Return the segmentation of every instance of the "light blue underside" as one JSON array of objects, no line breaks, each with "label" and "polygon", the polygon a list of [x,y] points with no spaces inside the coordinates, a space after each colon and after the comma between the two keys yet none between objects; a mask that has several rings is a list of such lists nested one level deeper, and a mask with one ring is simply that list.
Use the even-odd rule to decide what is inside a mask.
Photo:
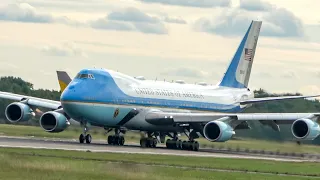
[{"label": "light blue underside", "polygon": [[133,108],[129,108],[121,107],[119,109],[119,114],[115,117],[114,118],[114,113],[117,107],[115,106],[108,106],[101,104],[95,104],[95,105],[84,103],[72,103],[70,104],[64,104],[64,108],[68,110],[68,114],[77,120],[82,120],[80,119],[84,118],[89,121],[91,125],[102,126],[116,126],[132,109]]}]

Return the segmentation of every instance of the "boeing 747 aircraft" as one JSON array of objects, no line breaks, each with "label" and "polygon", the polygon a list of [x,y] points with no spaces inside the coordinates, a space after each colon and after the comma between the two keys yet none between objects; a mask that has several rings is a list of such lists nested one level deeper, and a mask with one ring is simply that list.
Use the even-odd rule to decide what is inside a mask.
[{"label": "boeing 747 aircraft", "polygon": [[[80,143],[90,143],[92,138],[88,131],[90,126],[97,126],[105,128],[108,132],[113,128],[116,134],[108,136],[108,144],[124,145],[123,133],[128,130],[142,131],[146,135],[140,139],[141,147],[155,147],[159,140],[163,143],[166,136],[171,137],[166,142],[167,148],[191,150],[199,150],[199,143],[195,140],[201,136],[212,142],[224,142],[230,140],[237,129],[251,129],[246,122],[251,121],[258,121],[265,125],[270,125],[275,131],[280,131],[278,123],[292,124],[292,135],[299,140],[312,140],[320,134],[320,128],[316,121],[319,117],[320,113],[239,113],[254,103],[291,99],[314,97],[319,96],[301,96],[258,98],[254,98],[254,94],[248,87],[250,75],[262,21],[252,21],[220,83],[215,86],[203,84],[187,84],[181,81],[171,83],[146,80],[140,77],[135,78],[115,71],[103,69],[82,69],[67,86],[63,87],[60,102],[4,92],[0,92],[0,97],[17,101],[8,105],[5,111],[6,118],[14,123],[28,120],[38,114],[33,110],[37,107],[42,107],[52,109],[44,113],[39,114],[40,118],[40,125],[46,132],[55,133],[64,131],[70,123],[70,119],[78,120],[83,128],[83,132],[78,139]],[[178,133],[185,133],[188,139],[187,141],[179,140]]]}]

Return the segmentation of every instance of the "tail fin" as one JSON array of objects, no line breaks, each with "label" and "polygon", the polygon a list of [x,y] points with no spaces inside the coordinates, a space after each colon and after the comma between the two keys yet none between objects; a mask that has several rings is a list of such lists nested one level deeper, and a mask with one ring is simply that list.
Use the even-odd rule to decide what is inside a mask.
[{"label": "tail fin", "polygon": [[60,87],[61,94],[64,90],[68,85],[71,81],[71,79],[68,74],[64,71],[56,71],[57,73],[58,80]]},{"label": "tail fin", "polygon": [[262,21],[252,21],[248,29],[237,50],[226,72],[219,85],[220,86],[236,88],[247,88],[248,86],[250,76],[256,48],[261,26],[262,25]]}]

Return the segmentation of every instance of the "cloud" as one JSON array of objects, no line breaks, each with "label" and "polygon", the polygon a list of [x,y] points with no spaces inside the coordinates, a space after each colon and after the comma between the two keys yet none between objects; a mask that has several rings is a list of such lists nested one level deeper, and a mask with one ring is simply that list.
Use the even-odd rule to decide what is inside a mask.
[{"label": "cloud", "polygon": [[312,25],[306,25],[305,27],[305,31],[308,41],[315,42],[320,42],[320,33],[319,35],[320,29],[320,24],[314,24]]},{"label": "cloud", "polygon": [[155,17],[150,16],[146,14],[135,8],[129,7],[131,8],[127,8],[120,11],[115,11],[110,13],[107,17],[110,20],[126,21],[131,22],[137,22],[154,23],[158,23],[159,21],[159,19]]},{"label": "cloud", "polygon": [[283,72],[281,75],[282,77],[291,79],[298,78],[298,77],[295,72],[291,71],[285,71],[287,72]]},{"label": "cloud", "polygon": [[42,13],[38,12],[36,8],[27,3],[17,3],[13,4],[9,4],[3,7],[0,7],[0,20],[7,21],[12,21],[30,23],[58,23],[76,26],[80,26],[85,24],[70,19],[67,17],[63,16],[59,17],[55,17],[48,13]]},{"label": "cloud", "polygon": [[168,16],[164,17],[163,21],[167,22],[168,23],[183,24],[187,24],[187,23],[184,19],[172,17],[171,17]]},{"label": "cloud", "polygon": [[30,5],[26,3],[19,3],[17,4],[10,4],[4,7],[0,8],[0,20],[9,21],[27,22],[38,23],[58,23],[73,26],[92,27],[90,28],[105,30],[133,31],[143,32],[149,34],[168,34],[168,30],[164,24],[163,21],[156,17],[151,16],[135,8],[127,8],[119,11],[115,11],[110,13],[106,17],[83,23],[75,20],[70,19],[64,16],[55,17],[50,14],[44,13],[39,13],[35,8]]},{"label": "cloud", "polygon": [[258,77],[265,78],[269,78],[273,77],[272,74],[271,74],[267,72],[260,72],[256,74]]},{"label": "cloud", "polygon": [[62,56],[60,57],[72,56],[87,57],[87,54],[85,53],[73,43],[64,43],[60,46],[57,46],[51,45],[43,47],[41,50],[44,54],[52,56]]},{"label": "cloud", "polygon": [[110,21],[104,18],[102,18],[91,22],[91,27],[96,29],[111,30],[128,31],[133,31],[135,30],[133,25],[121,22]]},{"label": "cloud", "polygon": [[8,4],[7,6],[1,7],[0,8],[0,20],[9,21],[29,22],[38,23],[50,23],[54,22],[54,19],[50,14],[38,13],[35,8],[30,5],[26,3],[20,3],[18,4]]},{"label": "cloud", "polygon": [[210,73],[193,68],[185,67],[180,67],[178,68],[171,68],[167,69],[161,73],[162,75],[173,76],[185,77],[198,78],[202,78],[210,76]]},{"label": "cloud", "polygon": [[273,8],[271,4],[267,2],[264,2],[260,0],[240,0],[240,8],[243,9],[250,11],[268,11],[272,9]]},{"label": "cloud", "polygon": [[92,28],[110,30],[136,31],[137,31],[150,34],[168,34],[168,31],[164,24],[163,24],[159,18],[148,15],[135,8],[128,8],[121,10],[112,12],[106,16],[106,17],[95,20],[90,23]]},{"label": "cloud", "polygon": [[[242,10],[240,3],[240,7],[234,8],[234,9],[222,12],[220,15],[214,18],[201,18],[196,21],[194,25],[195,30],[199,31],[204,32],[226,36],[243,35],[252,20],[256,20],[257,18],[263,21],[263,24],[261,30],[261,36],[278,37],[289,37],[300,38],[305,36],[304,30],[304,26],[301,20],[297,17],[291,12],[283,8],[278,8],[273,6],[268,11],[258,12],[247,11],[248,7]],[[266,2],[260,1],[256,2],[262,4]],[[242,3],[247,1],[241,1]]]},{"label": "cloud", "polygon": [[313,76],[318,77],[316,78],[320,78],[320,71],[314,71]]},{"label": "cloud", "polygon": [[227,7],[231,6],[231,0],[139,0],[139,1],[147,3],[157,3],[165,5],[174,5],[178,6],[195,7],[203,8],[222,7]]}]

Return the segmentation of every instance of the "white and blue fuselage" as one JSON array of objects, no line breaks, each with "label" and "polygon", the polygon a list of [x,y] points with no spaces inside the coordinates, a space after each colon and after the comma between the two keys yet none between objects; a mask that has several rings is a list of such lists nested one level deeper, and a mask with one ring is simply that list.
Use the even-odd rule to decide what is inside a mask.
[{"label": "white and blue fuselage", "polygon": [[[109,127],[120,126],[130,126],[130,128],[143,129],[144,125],[149,127],[153,125],[146,123],[129,123],[136,121],[133,119],[145,119],[144,116],[149,112],[153,110],[180,111],[188,111],[233,112],[240,112],[247,106],[240,106],[239,100],[253,98],[253,93],[246,88],[232,88],[217,86],[209,86],[190,84],[185,84],[155,81],[145,80],[139,80],[127,75],[110,70],[100,69],[83,69],[77,76],[68,86],[61,95],[61,101],[64,111],[72,118],[79,121],[85,121],[91,124],[96,125]],[[140,113],[132,119],[126,118],[133,108],[139,109]],[[118,108],[118,115],[115,116],[115,112]],[[136,125],[140,127],[131,127]]]}]

